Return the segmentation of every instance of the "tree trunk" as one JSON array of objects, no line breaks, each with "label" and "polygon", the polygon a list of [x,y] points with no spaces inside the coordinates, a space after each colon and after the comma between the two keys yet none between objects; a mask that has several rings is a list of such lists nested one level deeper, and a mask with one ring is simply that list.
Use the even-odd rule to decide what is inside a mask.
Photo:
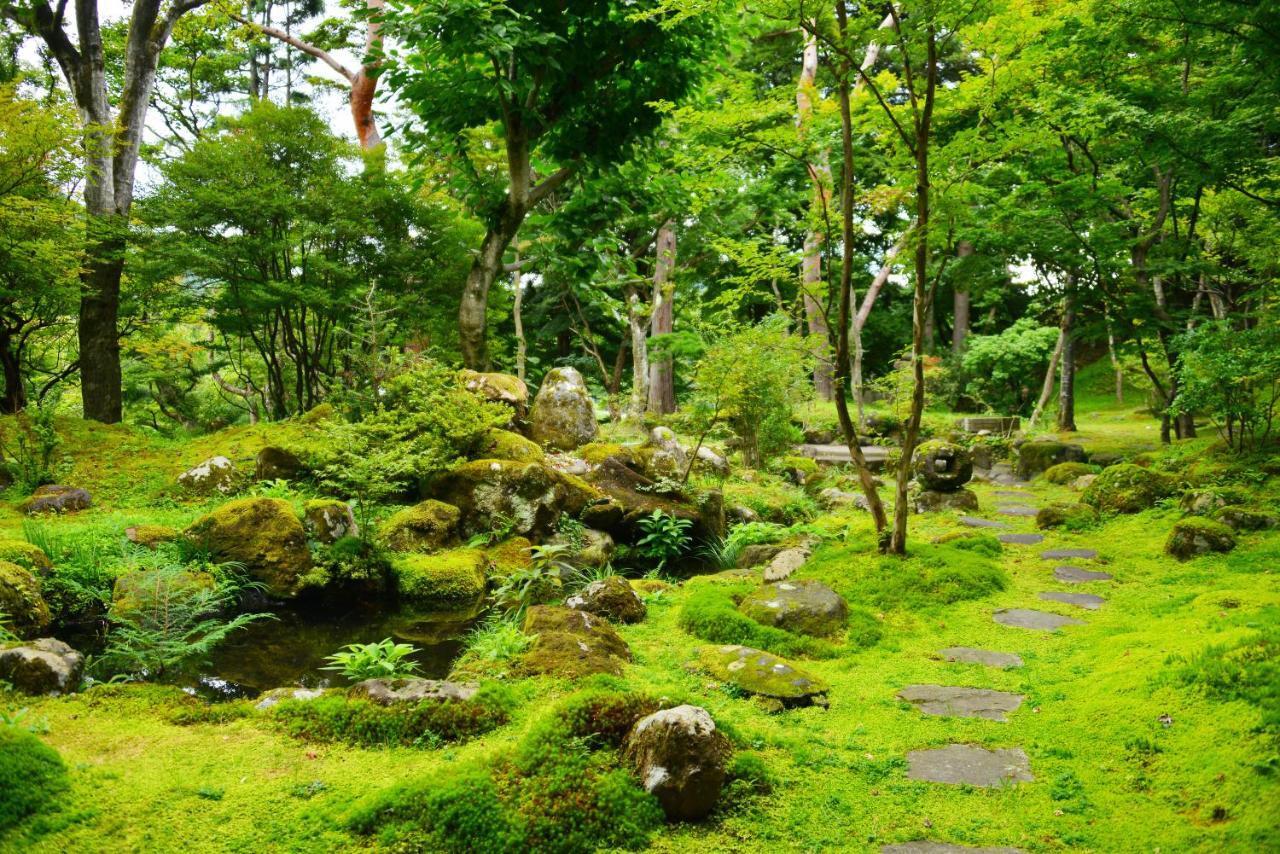
[{"label": "tree trunk", "polygon": [[1075,356],[1074,323],[1075,314],[1074,301],[1074,278],[1069,278],[1064,296],[1061,323],[1060,336],[1062,343],[1060,361],[1059,402],[1057,424],[1058,430],[1075,432],[1077,428],[1074,419],[1074,390]]},{"label": "tree trunk", "polygon": [[649,374],[650,370],[648,354],[647,337],[648,318],[638,294],[633,288],[628,295],[628,319],[632,348],[632,375],[631,413],[637,422],[641,420],[648,404],[649,394]]},{"label": "tree trunk", "polygon": [[1043,381],[1041,393],[1029,419],[1029,429],[1034,429],[1052,393],[1058,365],[1064,346],[1064,336],[1061,329]]},{"label": "tree trunk", "polygon": [[[676,234],[670,221],[662,226],[657,236],[652,309],[650,322],[652,337],[670,334],[673,330],[674,313],[673,308],[674,285],[673,276],[676,247]],[[673,358],[669,354],[650,361],[648,396],[648,411],[655,414],[666,414],[676,411]]]},{"label": "tree trunk", "polygon": [[3,369],[4,379],[4,395],[0,403],[0,414],[15,414],[25,409],[27,402],[26,390],[21,371],[21,351],[13,349],[12,337],[8,330],[0,330],[0,365]]},{"label": "tree trunk", "polygon": [[527,343],[523,327],[522,309],[523,295],[522,273],[517,268],[513,273],[513,319],[516,342],[516,376],[522,381],[526,380]]},{"label": "tree trunk", "polygon": [[1114,388],[1115,400],[1117,404],[1123,404],[1123,389],[1124,373],[1117,351],[1115,337],[1109,314],[1104,313],[1107,333],[1108,353],[1114,376]]},{"label": "tree trunk", "polygon": [[505,251],[515,236],[524,217],[523,213],[505,208],[498,220],[490,225],[465,282],[459,310],[459,340],[462,359],[466,367],[478,371],[488,371],[490,366],[487,344],[487,298],[492,285],[503,268],[503,258]]},{"label": "tree trunk", "polygon": [[[830,334],[822,303],[819,299],[822,283],[822,247],[826,237],[819,228],[813,228],[806,235],[802,260],[801,287],[809,337],[814,358],[814,384],[817,395],[826,401],[833,398],[833,367],[830,355]],[[802,142],[806,135],[813,113],[818,55],[817,38],[812,32],[806,32],[802,55],[802,66],[796,94],[797,112],[797,126]],[[825,152],[819,152],[808,167],[814,189],[811,217],[825,219],[830,196],[830,169]]]},{"label": "tree trunk", "polygon": [[[958,357],[963,353],[970,326],[970,294],[967,283],[958,281],[954,287],[953,308],[952,351],[954,356]],[[972,256],[974,250],[971,242],[967,240],[960,240],[957,249],[957,257],[962,258]],[[962,278],[967,271],[962,267],[957,276]]]},{"label": "tree trunk", "polygon": [[120,287],[123,269],[123,240],[113,240],[90,247],[81,279],[82,293],[79,312],[78,337],[83,411],[84,417],[105,423],[118,423],[122,417],[122,379],[118,327]]}]

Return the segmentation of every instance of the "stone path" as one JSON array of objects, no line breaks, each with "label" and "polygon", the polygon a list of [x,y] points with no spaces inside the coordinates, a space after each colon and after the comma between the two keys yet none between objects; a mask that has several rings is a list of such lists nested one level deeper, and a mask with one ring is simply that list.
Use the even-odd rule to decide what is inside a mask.
[{"label": "stone path", "polygon": [[1003,543],[1009,544],[1026,545],[1035,545],[1041,543],[1044,539],[1043,535],[1030,533],[1009,533],[997,535],[998,540]]},{"label": "stone path", "polygon": [[963,854],[967,852],[971,854],[1025,854],[1021,849],[1002,847],[972,847],[926,841],[918,841],[907,843],[882,846],[880,850],[883,854]]},{"label": "stone path", "polygon": [[1035,517],[1038,512],[1038,508],[1022,505],[1002,505],[997,507],[996,512],[1002,515],[1021,517]]},{"label": "stone path", "polygon": [[982,787],[994,787],[1020,782],[1030,782],[1034,780],[1025,751],[1019,748],[999,748],[991,750],[970,745],[955,744],[939,749],[910,751],[907,755],[909,779],[950,784],[964,784]]},{"label": "stone path", "polygon": [[947,661],[963,663],[972,663],[1001,668],[1023,667],[1023,660],[1016,654],[974,648],[966,647],[951,647],[940,651],[940,655]]},{"label": "stone path", "polygon": [[923,713],[929,715],[977,718],[1005,722],[1007,714],[1016,710],[1024,699],[1022,695],[986,689],[928,685],[910,685],[899,691],[899,698],[916,706]]},{"label": "stone path", "polygon": [[1085,570],[1077,567],[1066,565],[1061,565],[1054,568],[1054,576],[1056,580],[1067,583],[1076,584],[1112,580],[1113,576],[1105,572]]},{"label": "stone path", "polygon": [[1061,592],[1054,592],[1041,592],[1038,598],[1048,601],[1054,601],[1075,606],[1089,610],[1097,610],[1107,601],[1098,595],[1083,593]]},{"label": "stone path", "polygon": [[1076,559],[1097,559],[1097,551],[1093,549],[1081,548],[1065,548],[1063,549],[1053,549],[1045,551],[1041,553],[1041,558],[1047,560]]},{"label": "stone path", "polygon": [[1010,527],[1007,523],[970,516],[959,516],[959,522],[967,527],[978,528],[991,528],[1006,529]]},{"label": "stone path", "polygon": [[996,622],[1007,626],[1044,631],[1056,631],[1067,625],[1081,625],[1082,621],[1052,613],[1029,609],[1011,608],[994,611],[993,618]]}]

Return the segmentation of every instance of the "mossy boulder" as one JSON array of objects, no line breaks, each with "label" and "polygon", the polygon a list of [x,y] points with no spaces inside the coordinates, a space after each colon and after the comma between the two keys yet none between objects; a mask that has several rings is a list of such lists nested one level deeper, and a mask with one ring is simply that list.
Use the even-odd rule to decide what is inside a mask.
[{"label": "mossy boulder", "polygon": [[10,561],[0,560],[0,614],[4,615],[7,628],[20,638],[34,637],[44,632],[50,624],[51,615],[47,604],[41,595],[39,582],[32,572]]},{"label": "mossy boulder", "polygon": [[1253,531],[1273,529],[1280,525],[1280,518],[1277,514],[1238,505],[1228,505],[1216,511],[1213,518],[1237,531]]},{"label": "mossy boulder", "polygon": [[231,501],[193,523],[184,533],[191,541],[209,550],[216,560],[237,562],[243,565],[254,580],[264,585],[266,594],[277,597],[292,597],[300,591],[303,578],[311,568],[311,556],[302,522],[295,514],[291,505],[283,499],[255,497]]},{"label": "mossy boulder", "polygon": [[699,502],[682,493],[657,493],[656,482],[613,459],[608,459],[587,476],[587,481],[611,500],[607,503],[592,505],[583,515],[583,521],[592,527],[604,530],[624,541],[634,540],[639,520],[659,510],[668,515],[693,522],[692,535],[696,538],[723,537],[725,523],[723,499],[719,492],[709,491]]},{"label": "mossy boulder", "polygon": [[1085,490],[1082,497],[1083,502],[1103,512],[1136,513],[1154,506],[1156,502],[1174,492],[1177,485],[1167,475],[1132,464],[1121,464],[1105,468]]},{"label": "mossy boulder", "polygon": [[1061,527],[1066,527],[1072,530],[1080,530],[1091,526],[1097,522],[1099,517],[1096,509],[1089,505],[1081,503],[1057,502],[1041,508],[1035,516],[1037,528],[1046,529]]},{"label": "mossy boulder", "polygon": [[1165,543],[1165,552],[1181,560],[1185,560],[1212,552],[1226,552],[1232,550],[1236,544],[1235,535],[1231,528],[1220,522],[1194,516],[1182,519],[1175,523]]},{"label": "mossy boulder", "polygon": [[304,424],[317,424],[336,419],[338,416],[338,412],[335,406],[331,403],[326,402],[317,405],[300,416],[298,420]]},{"label": "mossy boulder", "polygon": [[401,552],[429,552],[456,542],[461,512],[457,506],[433,499],[429,499],[396,512],[379,526],[378,535],[380,541],[390,550]]},{"label": "mossy boulder", "polygon": [[667,477],[674,478],[682,476],[689,463],[687,452],[680,444],[674,432],[667,427],[657,426],[652,429],[645,443],[636,452],[647,475],[653,478]]},{"label": "mossy boulder", "polygon": [[18,726],[0,726],[0,838],[6,836],[8,831],[28,817],[55,807],[57,799],[69,786],[66,767],[58,753],[25,728]]},{"label": "mossy boulder", "polygon": [[1219,487],[1215,488],[1192,489],[1183,493],[1179,503],[1182,510],[1189,515],[1212,516],[1220,509],[1230,505],[1239,505],[1247,502],[1249,496],[1244,490],[1228,487]]},{"label": "mossy boulder", "polygon": [[939,440],[932,440],[920,444],[915,450],[912,461],[912,470],[915,478],[924,490],[943,492],[954,492],[960,489],[971,479],[973,471],[972,459],[968,451],[960,445]]},{"label": "mossy boulder", "polygon": [[647,612],[646,606],[625,578],[617,575],[591,582],[580,591],[566,600],[567,607],[603,617],[613,622],[622,624],[639,622],[643,620]]},{"label": "mossy boulder", "polygon": [[43,575],[52,570],[53,565],[47,554],[38,547],[26,541],[10,539],[2,539],[0,543],[0,561],[6,561],[17,565],[38,575]]},{"label": "mossy boulder", "polygon": [[545,376],[530,413],[530,434],[535,441],[544,446],[560,450],[572,450],[594,441],[598,433],[593,404],[582,376],[575,368],[553,368]]},{"label": "mossy boulder", "polygon": [[969,512],[975,512],[980,508],[976,493],[967,488],[961,488],[955,491],[947,491],[925,490],[914,494],[911,499],[914,512],[919,514],[947,510],[955,510]]},{"label": "mossy boulder", "polygon": [[523,627],[524,633],[534,638],[532,645],[522,658],[520,667],[528,673],[552,675],[575,679],[598,673],[621,675],[625,664],[632,659],[629,647],[605,619],[586,612],[558,606],[536,605],[528,609]]},{"label": "mossy boulder", "polygon": [[825,705],[825,697],[828,687],[823,680],[804,671],[784,659],[757,649],[734,644],[702,648],[700,652],[700,663],[707,671],[720,680],[730,683],[743,692],[779,701],[785,706],[803,706],[815,703]]},{"label": "mossy boulder", "polygon": [[542,448],[536,443],[514,432],[493,428],[485,433],[479,444],[478,457],[526,462],[542,462],[546,455]]},{"label": "mossy boulder", "polygon": [[455,612],[473,609],[481,603],[486,593],[488,561],[484,552],[478,549],[462,548],[428,555],[418,554],[402,554],[393,558],[391,565],[397,592],[402,603],[417,612]]},{"label": "mossy boulder", "polygon": [[153,524],[139,524],[127,528],[125,532],[126,539],[135,544],[151,550],[154,550],[164,543],[174,542],[180,538],[180,532],[173,528],[168,526]]},{"label": "mossy boulder", "polygon": [[819,466],[814,458],[801,455],[792,454],[778,457],[773,460],[770,465],[771,470],[781,475],[795,485],[802,486],[817,479],[819,472]]},{"label": "mossy boulder", "polygon": [[491,546],[484,550],[491,566],[491,573],[494,578],[503,578],[515,571],[530,566],[532,562],[532,543],[525,537],[514,537]]},{"label": "mossy boulder", "polygon": [[1072,483],[1077,479],[1087,475],[1096,474],[1099,470],[1097,466],[1080,462],[1066,462],[1054,465],[1044,471],[1043,478],[1050,483],[1058,485],[1067,485]]},{"label": "mossy boulder", "polygon": [[588,502],[598,497],[598,492],[577,477],[560,472],[540,463],[486,459],[465,463],[442,477],[433,486],[434,495],[460,509],[460,529],[465,537],[503,528],[522,536],[543,537],[553,530],[562,513],[578,514]]},{"label": "mossy boulder", "polygon": [[323,544],[332,544],[343,538],[359,536],[359,529],[351,508],[346,502],[330,499],[313,499],[307,501],[304,507],[303,523],[308,537]]},{"label": "mossy boulder", "polygon": [[28,515],[36,515],[48,513],[70,513],[87,509],[93,504],[89,491],[81,488],[55,484],[38,487],[31,496],[21,503],[20,508]]},{"label": "mossy boulder", "polygon": [[84,656],[65,643],[53,638],[41,638],[22,645],[0,649],[0,681],[12,685],[15,690],[30,695],[59,695],[73,692],[79,687],[83,674]]},{"label": "mossy boulder", "polygon": [[849,611],[846,601],[830,587],[815,580],[788,580],[766,585],[746,596],[739,605],[739,610],[757,623],[800,634],[818,637],[830,637],[840,634],[847,624]]},{"label": "mossy boulder", "polygon": [[528,415],[529,391],[527,385],[517,377],[509,374],[493,372],[477,372],[469,369],[459,372],[459,379],[464,388],[490,402],[503,404],[512,410],[513,422],[523,422]]},{"label": "mossy boulder", "polygon": [[307,468],[301,459],[293,452],[287,449],[275,446],[266,446],[259,451],[255,459],[255,481],[295,480],[307,475]]},{"label": "mossy boulder", "polygon": [[638,458],[634,447],[615,443],[592,442],[579,448],[576,453],[586,462],[593,467],[603,464],[606,460],[613,459],[628,467],[638,470],[643,466]]},{"label": "mossy boulder", "polygon": [[179,475],[177,479],[179,485],[192,494],[203,496],[221,494],[229,494],[235,490],[239,482],[239,476],[234,464],[229,458],[219,455],[205,460]]},{"label": "mossy boulder", "polygon": [[217,583],[210,573],[191,570],[139,569],[116,577],[113,589],[110,616],[117,621],[126,618],[138,619],[154,613],[164,599],[172,598],[191,602],[203,591],[212,591]]},{"label": "mossy boulder", "polygon": [[699,819],[711,812],[720,796],[732,751],[730,740],[717,730],[714,720],[704,708],[682,705],[653,713],[637,722],[627,736],[624,759],[645,790],[656,798],[670,821],[691,821]]},{"label": "mossy boulder", "polygon": [[1027,441],[1018,448],[1018,475],[1024,479],[1028,479],[1047,470],[1056,465],[1067,462],[1086,463],[1087,457],[1083,446],[1055,441]]}]

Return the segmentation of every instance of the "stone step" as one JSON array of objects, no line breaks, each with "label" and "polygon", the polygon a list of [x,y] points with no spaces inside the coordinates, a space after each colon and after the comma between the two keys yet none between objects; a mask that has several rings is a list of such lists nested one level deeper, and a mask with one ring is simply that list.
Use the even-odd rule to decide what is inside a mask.
[{"label": "stone step", "polygon": [[1043,600],[1063,603],[1089,610],[1098,610],[1105,603],[1105,599],[1097,595],[1085,593],[1055,592],[1041,592],[1038,597]]},{"label": "stone step", "polygon": [[955,425],[958,430],[970,433],[992,433],[1006,436],[1020,429],[1020,419],[1016,417],[988,416],[971,416],[957,419]]},{"label": "stone step", "polygon": [[1047,612],[1031,609],[1013,608],[997,610],[993,615],[995,622],[1008,626],[1043,631],[1056,631],[1067,625],[1084,625],[1083,621]]},{"label": "stone step", "polygon": [[973,528],[981,528],[1006,529],[1010,527],[1007,523],[970,516],[960,516],[959,520],[962,525]]},{"label": "stone step", "polygon": [[1031,533],[1008,533],[998,535],[998,540],[1003,543],[1021,545],[1035,545],[1043,542],[1044,538],[1043,535]]},{"label": "stone step", "polygon": [[1103,572],[1085,570],[1077,567],[1066,565],[1061,565],[1054,568],[1054,576],[1056,580],[1067,583],[1077,584],[1100,581],[1109,581],[1114,578],[1111,574]]},{"label": "stone step", "polygon": [[899,698],[914,705],[925,715],[977,718],[1002,722],[1007,720],[1006,715],[1016,710],[1024,700],[1022,695],[994,690],[953,686],[925,685],[908,685],[897,694]]},{"label": "stone step", "polygon": [[[796,447],[796,452],[801,455],[812,458],[818,463],[839,464],[852,462],[852,457],[847,446],[840,444],[804,444]],[[881,470],[887,461],[889,454],[889,449],[882,446],[862,446],[861,450],[870,470],[877,471]]]},{"label": "stone step", "polygon": [[1003,505],[997,507],[996,512],[1002,515],[1021,517],[1035,517],[1038,512],[1037,508],[1023,505]]},{"label": "stone step", "polygon": [[1023,660],[1016,654],[966,647],[951,647],[940,651],[939,654],[946,660],[951,662],[981,664],[987,666],[1003,668],[1023,667]]},{"label": "stone step", "polygon": [[882,846],[880,850],[883,854],[967,854],[1012,854],[1026,854],[1022,849],[1006,847],[973,847],[923,840]]},{"label": "stone step", "polygon": [[907,754],[908,768],[907,779],[950,784],[964,784],[981,787],[994,787],[1034,781],[1026,754],[1021,748],[1001,748],[990,750],[970,745],[953,744],[943,748],[912,751]]},{"label": "stone step", "polygon": [[1078,559],[1096,559],[1098,554],[1095,549],[1083,548],[1064,548],[1060,549],[1053,549],[1042,552],[1040,558],[1047,560]]}]

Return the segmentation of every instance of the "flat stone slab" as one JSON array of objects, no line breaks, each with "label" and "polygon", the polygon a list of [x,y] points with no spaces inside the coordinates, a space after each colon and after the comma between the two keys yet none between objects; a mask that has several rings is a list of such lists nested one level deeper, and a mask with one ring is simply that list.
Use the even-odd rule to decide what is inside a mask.
[{"label": "flat stone slab", "polygon": [[880,850],[883,854],[966,854],[1026,854],[1022,849],[1003,847],[972,847],[923,840],[882,846]]},{"label": "flat stone slab", "polygon": [[939,651],[941,655],[948,661],[963,663],[971,663],[994,667],[1005,668],[1019,667],[1023,666],[1023,660],[1016,654],[966,647],[952,647]]},{"label": "flat stone slab", "polygon": [[1033,507],[1022,505],[1004,505],[998,507],[996,512],[1002,515],[1021,517],[1034,517],[1038,514],[1038,509]]},{"label": "flat stone slab", "polygon": [[[820,463],[848,463],[852,461],[852,457],[847,446],[843,444],[803,444],[796,447],[798,454],[811,458]],[[888,459],[889,453],[887,447],[877,446],[862,446],[861,450],[869,469],[878,471],[884,466]]]},{"label": "flat stone slab", "polygon": [[1098,610],[1105,603],[1105,599],[1097,595],[1085,593],[1059,592],[1043,592],[1038,595],[1042,600],[1059,602],[1090,610]]},{"label": "flat stone slab", "polygon": [[1029,609],[1014,608],[997,610],[993,615],[993,619],[998,623],[1009,626],[1044,631],[1055,631],[1067,625],[1082,625],[1082,621],[1052,613]]},{"label": "flat stone slab", "polygon": [[1010,527],[1007,523],[970,516],[959,516],[960,523],[968,527],[977,528],[998,528],[1002,529]]},{"label": "flat stone slab", "polygon": [[993,492],[996,496],[1023,499],[1028,499],[1032,497],[1031,493],[1019,490],[997,490]]},{"label": "flat stone slab", "polygon": [[1041,543],[1044,539],[1043,535],[1030,533],[1009,533],[997,535],[998,540],[1003,543],[1022,545],[1035,545]]},{"label": "flat stone slab", "polygon": [[976,718],[1004,722],[1007,714],[1016,710],[1023,701],[1022,695],[986,689],[932,685],[910,685],[898,692],[899,698],[916,706],[922,713],[930,715]]},{"label": "flat stone slab", "polygon": [[1097,551],[1094,549],[1080,548],[1068,548],[1064,549],[1053,549],[1045,551],[1041,553],[1041,558],[1047,560],[1074,559],[1093,559],[1097,558]]},{"label": "flat stone slab", "polygon": [[991,750],[969,745],[954,744],[940,749],[911,751],[907,754],[908,768],[907,779],[950,784],[965,784],[982,787],[994,787],[1034,781],[1027,756],[1021,748],[1002,748]]},{"label": "flat stone slab", "polygon": [[1112,575],[1106,572],[1092,571],[1068,565],[1061,565],[1054,568],[1054,575],[1055,579],[1062,582],[1076,584],[1100,581],[1108,581],[1113,579]]}]

